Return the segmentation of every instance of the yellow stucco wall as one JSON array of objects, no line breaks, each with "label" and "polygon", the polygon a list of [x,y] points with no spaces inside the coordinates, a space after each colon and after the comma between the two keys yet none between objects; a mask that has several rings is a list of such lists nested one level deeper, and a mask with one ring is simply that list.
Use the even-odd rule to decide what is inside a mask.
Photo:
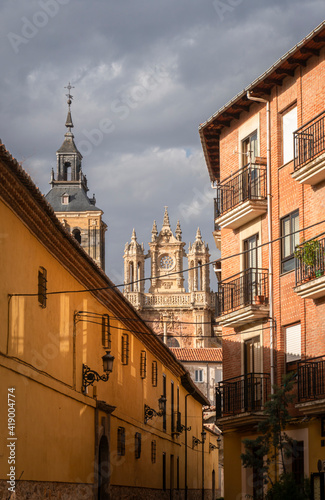
[{"label": "yellow stucco wall", "polygon": [[[96,398],[116,408],[110,418],[110,484],[162,488],[162,455],[166,452],[166,487],[170,488],[171,454],[174,458],[174,486],[177,487],[177,458],[179,458],[179,486],[184,489],[185,463],[184,431],[177,437],[171,435],[171,381],[174,381],[174,411],[177,410],[177,387],[179,387],[179,408],[185,425],[185,396],[187,392],[176,375],[155,356],[128,330],[130,343],[129,364],[121,365],[122,334],[127,330],[125,324],[113,315],[112,311],[88,292],[72,293],[84,289],[72,275],[43,245],[8,207],[0,201],[0,253],[0,314],[1,320],[0,351],[1,401],[0,410],[1,434],[0,449],[0,479],[5,479],[8,471],[7,454],[7,394],[10,387],[15,387],[16,478],[23,472],[22,480],[93,483],[96,466],[96,434],[101,428],[101,412],[96,422],[94,388],[89,387],[86,395],[81,392],[83,362],[102,375],[102,356],[105,352],[102,345],[101,314],[109,314],[111,327],[111,353],[115,356],[114,367],[108,382],[94,383]],[[202,488],[202,460],[201,445],[192,450],[192,435],[201,438],[202,408],[200,403],[188,396],[188,449],[188,488]],[[161,416],[144,423],[144,403],[158,411],[158,399],[162,394],[163,373],[166,377],[167,415],[167,430],[163,432]],[[205,488],[211,488],[212,470],[218,475],[218,450],[209,453],[209,441],[216,443],[217,436],[208,433],[205,449]],[[47,269],[47,292],[61,291],[48,296],[47,305],[43,310],[39,305],[36,294],[38,270],[41,265]],[[126,428],[126,455],[117,457],[117,429],[120,425]],[[142,444],[141,458],[136,459],[134,452],[134,432],[141,432]],[[147,376],[143,380],[140,376],[140,354],[144,349],[147,356]],[[157,387],[153,387],[151,373],[152,361],[157,361],[158,372]],[[156,463],[151,462],[151,442],[154,438],[157,444]],[[140,326],[135,323],[134,330],[139,331]],[[76,311],[84,311],[76,317]]]}]

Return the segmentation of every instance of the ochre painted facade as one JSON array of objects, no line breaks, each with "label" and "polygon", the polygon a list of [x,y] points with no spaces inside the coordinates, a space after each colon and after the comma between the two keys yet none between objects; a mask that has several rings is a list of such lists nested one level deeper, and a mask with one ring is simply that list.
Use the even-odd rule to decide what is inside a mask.
[{"label": "ochre painted facade", "polygon": [[[60,223],[43,197],[26,173],[0,143],[0,313],[1,319],[0,352],[0,418],[1,426],[0,457],[0,497],[7,498],[10,492],[7,480],[10,470],[9,457],[13,458],[14,487],[17,498],[89,499],[150,498],[185,498],[186,480],[189,498],[200,498],[202,485],[202,444],[192,447],[193,436],[201,440],[202,424],[202,404],[207,404],[207,400],[194,385],[183,366],[145,323],[106,276]],[[204,482],[207,498],[212,498],[213,488],[218,489],[218,451],[208,445],[217,445],[217,436],[207,430],[204,448]],[[116,358],[108,382],[100,381],[82,391],[83,364],[103,375],[102,356],[108,351]],[[145,405],[158,412],[158,401],[164,395],[162,415],[145,421]],[[105,327],[106,315],[109,315],[109,328]]]}]

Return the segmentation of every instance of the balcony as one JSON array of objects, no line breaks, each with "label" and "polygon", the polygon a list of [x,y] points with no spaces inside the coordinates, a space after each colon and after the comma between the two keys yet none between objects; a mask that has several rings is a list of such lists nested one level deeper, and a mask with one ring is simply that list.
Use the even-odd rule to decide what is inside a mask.
[{"label": "balcony", "polygon": [[298,403],[296,407],[306,414],[316,414],[320,412],[325,412],[325,355],[298,362]]},{"label": "balcony", "polygon": [[215,223],[221,227],[235,229],[241,226],[263,214],[267,211],[266,186],[266,168],[262,166],[254,164],[250,164],[227,178],[218,185],[217,194],[215,201]]},{"label": "balcony", "polygon": [[315,185],[325,179],[325,137],[324,133],[325,119],[325,110],[313,119],[298,129],[294,134],[294,145],[295,149],[294,168],[294,172],[291,174],[294,179],[303,184]]},{"label": "balcony", "polygon": [[227,426],[241,426],[257,422],[257,417],[259,413],[261,418],[263,418],[262,411],[270,393],[270,375],[267,373],[249,373],[220,382],[216,388],[216,417],[221,425]]},{"label": "balcony", "polygon": [[268,270],[264,269],[248,269],[218,283],[218,291],[216,294],[216,314],[219,324],[226,326],[236,327],[263,318],[268,317],[269,313],[268,298]]},{"label": "balcony", "polygon": [[295,252],[295,274],[296,284],[294,291],[301,297],[305,299],[316,299],[325,296],[325,238],[321,239],[315,239],[309,240],[298,246]]}]

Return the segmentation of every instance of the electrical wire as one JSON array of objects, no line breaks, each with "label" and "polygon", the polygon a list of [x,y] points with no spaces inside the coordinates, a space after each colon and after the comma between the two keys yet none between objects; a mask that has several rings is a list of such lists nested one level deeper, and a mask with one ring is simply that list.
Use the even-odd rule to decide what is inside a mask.
[{"label": "electrical wire", "polygon": [[[246,330],[242,332],[225,335],[205,335],[201,338],[210,338],[221,339],[232,336],[237,336],[242,334],[262,332],[271,328],[268,326],[264,326],[266,327],[255,329],[250,331],[246,331]],[[109,328],[128,332],[129,333],[152,336],[153,335],[160,336],[155,332],[147,332],[139,331],[110,324]],[[167,334],[167,338],[198,338],[198,335],[185,335],[187,334],[173,335]],[[80,320],[85,322],[102,326],[102,323],[97,322],[89,320]],[[162,331],[161,335],[164,333]]]},{"label": "electrical wire", "polygon": [[[151,276],[146,278],[141,278],[137,280],[130,282],[121,284],[102,287],[85,289],[81,290],[64,290],[58,291],[46,292],[47,295],[68,294],[91,292],[113,289],[135,284],[145,281],[154,279]],[[155,278],[159,279],[166,278],[171,276],[180,274],[211,265],[228,260],[232,258],[244,255],[252,250],[248,249],[219,259],[188,268],[184,269],[181,271],[177,271],[171,272]],[[298,230],[279,237],[272,240],[272,241],[263,243],[254,247],[254,251],[255,250],[289,237],[293,235],[312,228],[325,222],[325,220],[322,220],[311,225]],[[29,297],[38,296],[38,293],[21,294],[8,294],[9,297],[15,297],[20,296]],[[325,234],[325,231],[313,237],[315,238],[321,236]]]}]

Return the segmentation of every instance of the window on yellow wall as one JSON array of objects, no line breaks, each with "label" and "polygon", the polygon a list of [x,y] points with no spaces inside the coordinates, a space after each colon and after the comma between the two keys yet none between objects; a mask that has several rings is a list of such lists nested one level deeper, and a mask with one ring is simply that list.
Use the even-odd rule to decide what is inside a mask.
[{"label": "window on yellow wall", "polygon": [[141,457],[141,433],[137,432],[135,434],[135,458],[138,459]]},{"label": "window on yellow wall", "polygon": [[111,349],[111,342],[110,329],[109,316],[108,314],[104,314],[103,316],[102,314],[102,346],[106,349]]},{"label": "window on yellow wall", "polygon": [[117,452],[118,456],[124,456],[125,454],[125,428],[123,427],[118,427],[117,440]]},{"label": "window on yellow wall", "polygon": [[156,463],[156,440],[152,440],[151,443],[151,461],[153,464]]},{"label": "window on yellow wall", "polygon": [[42,308],[46,308],[47,298],[47,271],[44,267],[40,267],[38,271],[38,300],[39,304]]},{"label": "window on yellow wall", "polygon": [[147,369],[146,364],[146,351],[142,350],[140,354],[140,377],[143,379],[147,378],[146,377],[146,373]]},{"label": "window on yellow wall", "polygon": [[157,365],[157,361],[153,361],[152,364],[152,385],[153,387],[157,387],[157,371],[158,373]]},{"label": "window on yellow wall", "polygon": [[129,335],[126,333],[122,335],[122,340],[121,357],[121,361],[123,365],[128,365],[129,357]]}]

